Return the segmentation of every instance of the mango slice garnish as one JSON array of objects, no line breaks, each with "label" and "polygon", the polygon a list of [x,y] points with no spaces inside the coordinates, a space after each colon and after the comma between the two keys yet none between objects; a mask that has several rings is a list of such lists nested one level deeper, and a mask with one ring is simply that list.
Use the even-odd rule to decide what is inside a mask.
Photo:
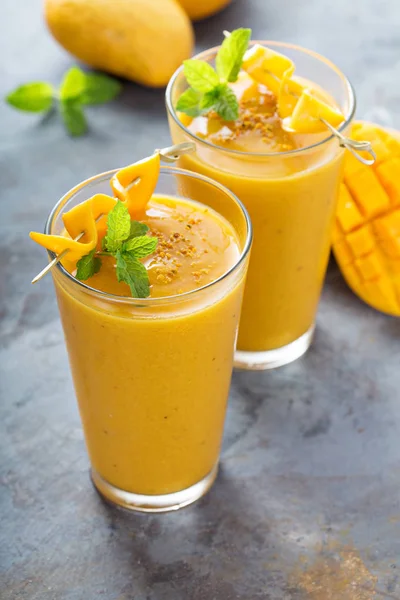
[{"label": "mango slice garnish", "polygon": [[[103,194],[97,194],[63,214],[63,221],[67,235],[49,235],[31,231],[30,237],[40,245],[58,255],[68,249],[66,259],[69,264],[76,262],[95,248],[101,250],[101,242],[107,231],[107,218],[108,214],[117,202],[117,198],[126,203],[132,219],[142,214],[155,189],[158,179],[160,167],[160,156],[158,152],[151,156],[121,169],[112,177],[110,184],[116,198]],[[79,240],[74,240],[82,234]]]},{"label": "mango slice garnish", "polygon": [[287,128],[299,133],[317,133],[326,131],[326,126],[320,119],[325,119],[331,125],[336,128],[342,123],[344,119],[343,115],[339,110],[314,96],[311,91],[306,89],[302,93],[298,101],[295,106],[291,116],[287,118],[286,124]]},{"label": "mango slice garnish", "polygon": [[126,167],[118,171],[112,178],[110,182],[111,187],[116,197],[122,201],[126,202],[130,215],[133,218],[141,214],[144,210],[155,189],[158,179],[160,167],[160,156],[158,152],[151,156]]},{"label": "mango slice garnish", "polygon": [[365,302],[376,309],[400,317],[400,139],[400,132],[396,136],[377,125],[360,121],[352,126],[351,139],[370,141],[378,159],[373,166],[366,166],[355,159],[350,153],[345,158],[344,181],[341,185],[332,240],[335,257],[342,273],[351,289]]},{"label": "mango slice garnish", "polygon": [[287,57],[269,48],[256,44],[245,53],[242,65],[242,69],[248,73],[251,77],[260,83],[268,86],[266,76],[271,75],[280,80],[288,70],[294,71],[294,63]]},{"label": "mango slice garnish", "polygon": [[[34,232],[30,233],[30,238],[40,245],[58,255],[68,249],[68,260],[73,262],[77,261],[96,247],[98,238],[98,234],[90,202],[83,202],[72,209],[63,215],[63,220],[66,231],[70,237],[59,235],[50,235]],[[79,242],[73,239],[77,237],[83,232],[85,232]]]},{"label": "mango slice garnish", "polygon": [[91,206],[93,217],[96,225],[97,235],[98,237],[96,249],[101,250],[101,243],[107,231],[107,220],[108,214],[114,207],[117,201],[116,199],[105,194],[96,194],[87,201]]},{"label": "mango slice garnish", "polygon": [[291,116],[298,101],[304,90],[304,86],[292,78],[292,72],[288,71],[284,76],[281,82],[278,95],[278,106],[279,116],[283,119]]},{"label": "mango slice garnish", "polygon": [[285,74],[292,74],[295,68],[293,62],[285,56],[269,48],[256,44],[246,52],[242,65],[242,69],[246,72],[256,81],[268,87],[269,90],[277,96],[279,95],[281,85],[281,81]]},{"label": "mango slice garnish", "polygon": [[329,124],[336,128],[343,122],[344,118],[341,112],[315,96],[312,91],[294,79],[295,65],[291,59],[269,48],[256,44],[245,53],[242,67],[254,80],[268,87],[272,93],[276,95],[279,115],[284,121],[284,125],[287,130],[298,133],[317,133],[326,131],[326,127],[320,118],[325,119]]}]

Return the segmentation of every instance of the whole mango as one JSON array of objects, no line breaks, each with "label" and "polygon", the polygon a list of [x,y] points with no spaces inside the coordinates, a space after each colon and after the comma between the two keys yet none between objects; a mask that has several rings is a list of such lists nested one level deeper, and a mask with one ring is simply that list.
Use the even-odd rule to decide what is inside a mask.
[{"label": "whole mango", "polygon": [[45,0],[45,15],[48,26],[55,39],[69,52],[82,61],[93,67],[134,81],[152,87],[164,87],[173,73],[192,53],[194,38],[192,26],[188,17],[180,5],[174,0]]},{"label": "whole mango", "polygon": [[193,21],[199,20],[207,17],[221,10],[231,2],[231,0],[177,0],[180,4],[185,10],[189,16]]},{"label": "whole mango", "polygon": [[369,140],[378,158],[373,167],[364,165],[348,153],[345,160],[344,181],[341,186],[333,238],[333,250],[341,271],[350,287],[360,298],[373,307],[391,315],[400,316],[400,131],[397,136],[374,124],[360,122],[353,124],[351,137],[356,140]]}]

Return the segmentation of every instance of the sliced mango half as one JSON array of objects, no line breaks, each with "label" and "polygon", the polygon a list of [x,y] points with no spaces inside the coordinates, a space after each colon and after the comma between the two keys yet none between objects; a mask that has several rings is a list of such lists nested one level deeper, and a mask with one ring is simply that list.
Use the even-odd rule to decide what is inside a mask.
[{"label": "sliced mango half", "polygon": [[143,212],[155,189],[158,179],[160,168],[160,156],[158,152],[151,156],[119,170],[112,178],[110,182],[111,187],[116,197],[122,201],[126,202],[130,215],[133,218]]},{"label": "sliced mango half", "polygon": [[285,120],[285,127],[289,130],[299,133],[317,133],[326,131],[326,127],[321,119],[325,120],[336,129],[344,120],[344,116],[339,110],[314,96],[310,90],[305,89],[302,93],[294,108],[292,115]]},{"label": "sliced mango half", "polygon": [[351,138],[359,141],[369,139],[379,159],[373,166],[367,166],[359,162],[348,152],[345,159],[344,181],[340,188],[335,225],[332,238],[335,257],[343,275],[351,289],[365,302],[376,309],[386,313],[400,317],[400,142],[400,132],[390,132],[375,124],[364,122],[359,122],[352,125]]}]

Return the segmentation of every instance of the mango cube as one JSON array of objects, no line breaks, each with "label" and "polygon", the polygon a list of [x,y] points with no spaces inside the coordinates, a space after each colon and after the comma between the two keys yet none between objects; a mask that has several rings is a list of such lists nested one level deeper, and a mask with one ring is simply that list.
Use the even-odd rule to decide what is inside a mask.
[{"label": "mango cube", "polygon": [[288,123],[288,127],[292,130],[299,133],[316,133],[326,131],[326,127],[320,119],[325,119],[329,124],[336,128],[343,122],[344,118],[342,113],[337,109],[331,106],[313,95],[310,90],[305,89],[303,92],[294,109],[291,117]]}]

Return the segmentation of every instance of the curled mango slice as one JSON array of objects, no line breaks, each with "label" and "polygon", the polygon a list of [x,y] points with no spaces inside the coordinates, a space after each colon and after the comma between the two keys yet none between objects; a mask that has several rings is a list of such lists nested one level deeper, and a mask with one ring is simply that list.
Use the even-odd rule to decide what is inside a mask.
[{"label": "curled mango slice", "polygon": [[325,119],[329,124],[336,128],[343,122],[344,118],[342,113],[337,109],[318,98],[309,90],[305,89],[302,93],[298,101],[295,106],[291,116],[287,118],[286,124],[287,128],[298,133],[316,133],[326,131],[326,127],[320,119]]},{"label": "curled mango slice", "polygon": [[[266,85],[273,93],[278,94],[279,91],[280,81],[289,70],[291,74],[294,72],[294,63],[287,57],[269,48],[256,44],[245,53],[242,65],[242,69],[248,73],[251,77],[260,83]],[[270,86],[271,82],[273,87]]]},{"label": "curled mango slice", "polygon": [[[30,236],[35,242],[58,255],[68,248],[68,262],[76,262],[83,256],[87,254],[96,247],[98,236],[95,222],[93,216],[92,208],[89,202],[83,202],[72,209],[63,215],[63,220],[65,229],[69,236],[61,235],[49,235],[35,232],[31,232]],[[80,236],[83,231],[83,236],[78,240],[73,239]]]},{"label": "curled mango slice", "polygon": [[113,176],[110,182],[111,187],[116,197],[122,201],[126,202],[130,215],[133,218],[143,212],[155,189],[159,175],[160,165],[160,156],[158,152],[151,156],[121,169]]},{"label": "curled mango slice", "polygon": [[107,230],[107,220],[108,214],[114,207],[117,201],[116,199],[105,194],[97,194],[87,200],[92,210],[93,217],[95,221],[97,233],[97,250],[101,250],[101,242],[105,235]]},{"label": "curled mango slice", "polygon": [[350,287],[360,298],[373,307],[383,312],[400,317],[400,134],[396,137],[378,126],[368,123],[355,123],[352,128],[351,137],[356,140],[369,140],[377,155],[377,161],[372,167],[361,164],[351,154],[347,154],[345,161],[344,181],[340,190],[333,237],[333,251],[342,273]]},{"label": "curled mango slice", "polygon": [[302,84],[292,78],[292,71],[286,71],[280,85],[278,96],[278,107],[279,115],[282,119],[288,117],[292,114],[295,107],[305,88]]}]

